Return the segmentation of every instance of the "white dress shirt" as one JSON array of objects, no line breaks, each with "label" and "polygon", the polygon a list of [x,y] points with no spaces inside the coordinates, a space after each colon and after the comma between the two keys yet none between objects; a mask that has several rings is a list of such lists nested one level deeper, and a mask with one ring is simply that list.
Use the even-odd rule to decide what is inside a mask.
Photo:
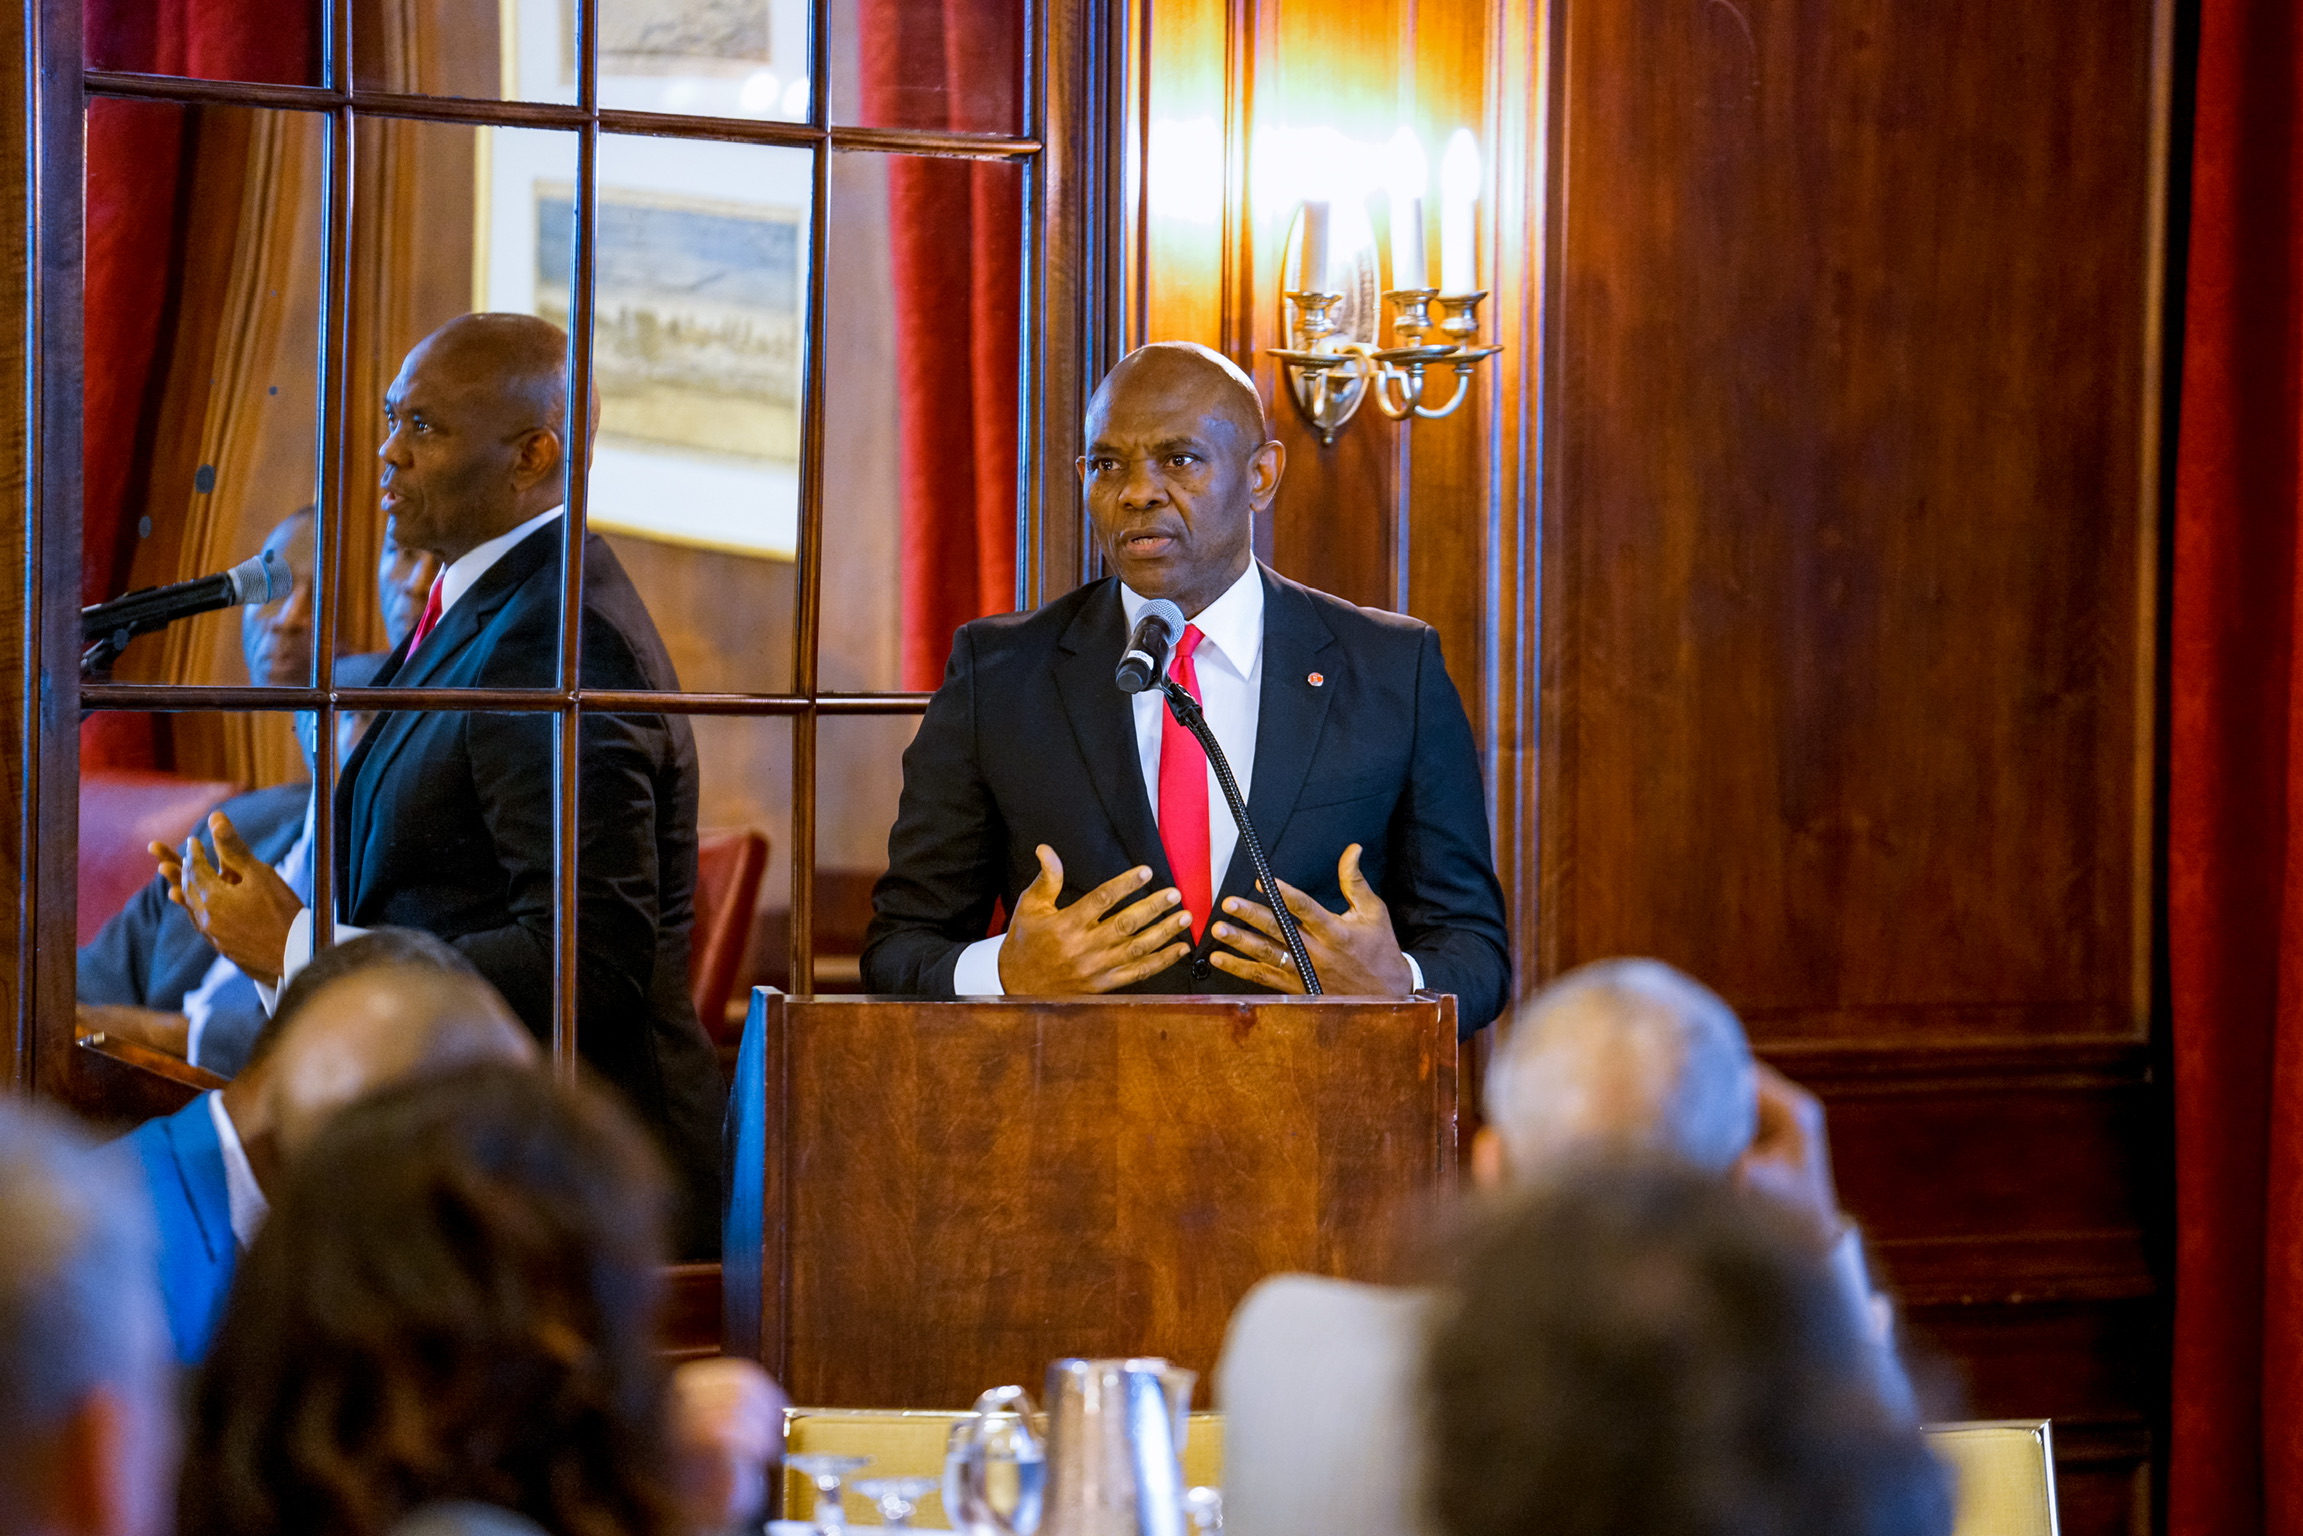
[{"label": "white dress shirt", "polygon": [[[442,604],[436,624],[444,622],[448,612],[494,565],[520,543],[562,515],[562,509],[556,507],[527,520],[502,535],[474,547],[445,568],[438,578]],[[278,987],[283,987],[308,963],[312,954],[312,918],[308,905],[294,918],[285,944]],[[268,1012],[276,1005],[278,988],[268,988],[259,983],[258,992]],[[340,922],[334,931],[338,942],[366,931]],[[298,891],[309,901],[308,888]]]},{"label": "white dress shirt", "polygon": [[[1251,559],[1246,570],[1224,593],[1187,621],[1203,635],[1192,656],[1203,713],[1233,773],[1243,803],[1250,795],[1257,741],[1264,648],[1266,594],[1258,564]],[[1159,774],[1166,706],[1163,693],[1156,686],[1133,695],[1132,706],[1140,769],[1155,824],[1159,813]],[[1207,769],[1211,895],[1221,891],[1239,839],[1238,826],[1210,763]],[[961,996],[1004,996],[997,965],[1004,934],[973,942],[963,950],[954,970],[954,992]],[[1151,600],[1122,583],[1119,588],[1126,625],[1130,633]],[[1422,987],[1420,967],[1408,956],[1414,987]],[[1219,915],[1193,913],[1199,927]]]},{"label": "white dress shirt", "polygon": [[229,1218],[238,1246],[244,1249],[250,1245],[268,1213],[268,1202],[256,1179],[237,1130],[223,1104],[221,1093],[212,1091],[207,1096],[208,1110],[218,1137],[226,1178]]}]

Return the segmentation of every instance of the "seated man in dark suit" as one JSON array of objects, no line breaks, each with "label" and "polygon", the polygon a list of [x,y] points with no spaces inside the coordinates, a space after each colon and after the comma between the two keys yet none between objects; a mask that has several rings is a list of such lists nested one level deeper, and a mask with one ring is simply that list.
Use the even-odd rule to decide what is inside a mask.
[{"label": "seated man in dark suit", "polygon": [[[419,626],[375,680],[385,687],[554,687],[560,653],[566,418],[565,334],[533,316],[461,316],[416,347],[388,392],[380,488],[399,540],[445,562]],[[655,1131],[684,1184],[683,1251],[702,1255],[716,1245],[722,1079],[688,992],[696,858],[697,762],[691,730],[682,715],[587,713],[582,717],[579,774],[577,1039],[582,1056]],[[553,1030],[554,754],[558,720],[548,713],[383,712],[345,766],[334,807],[341,923],[352,928],[386,923],[431,931],[459,947],[540,1038]],[[203,856],[165,866],[205,934],[261,983],[293,974],[310,950],[311,924],[302,899],[213,818],[220,870]],[[585,543],[580,676],[587,689],[672,690],[679,683],[647,609],[607,542],[594,536]]]},{"label": "seated man in dark suit", "polygon": [[[866,990],[931,996],[1302,990],[1201,746],[1168,716],[1156,690],[1125,696],[1112,676],[1147,600],[1172,599],[1190,619],[1170,674],[1201,698],[1327,993],[1397,995],[1421,988],[1455,995],[1466,1035],[1495,1017],[1508,991],[1507,938],[1473,739],[1432,628],[1411,618],[1356,607],[1287,580],[1252,559],[1252,520],[1272,504],[1285,462],[1251,381],[1224,357],[1193,344],[1159,343],[1130,355],[1107,377],[1091,405],[1081,472],[1095,534],[1115,574],[1033,612],[979,620],[958,631],[946,677],[905,757],[904,793],[862,961]],[[1011,915],[1004,935],[985,937],[997,908]]]},{"label": "seated man in dark suit", "polygon": [[138,1158],[156,1215],[162,1295],[179,1360],[192,1365],[204,1356],[243,1250],[263,1220],[282,1165],[336,1107],[386,1084],[480,1060],[533,1061],[534,1044],[499,998],[455,949],[425,934],[382,929],[327,951],[287,989],[243,1070],[224,1089],[203,1095],[173,1115],[147,1122],[121,1141]]}]

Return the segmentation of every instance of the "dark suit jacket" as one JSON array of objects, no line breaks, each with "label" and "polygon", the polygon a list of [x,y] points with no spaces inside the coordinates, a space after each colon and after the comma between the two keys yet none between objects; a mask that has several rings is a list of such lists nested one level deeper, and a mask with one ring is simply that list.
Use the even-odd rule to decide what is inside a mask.
[{"label": "dark suit jacket", "polygon": [[[166,883],[156,875],[78,954],[77,998],[83,1002],[180,1011],[185,996],[202,982],[218,954],[185,912],[168,899]],[[297,842],[311,791],[309,784],[285,784],[234,797],[219,805],[259,859],[277,865]],[[198,1064],[227,1076],[237,1073],[267,1016],[253,984],[243,974],[220,991],[202,1036]],[[201,839],[208,844],[203,817]]]},{"label": "dark suit jacket", "polygon": [[[696,870],[697,756],[684,716],[584,714],[579,750],[578,1043],[580,1055],[658,1134],[690,1197],[681,1222],[684,1252],[709,1250],[718,1219],[719,1123],[725,1100],[716,1057],[689,999],[689,955]],[[345,765],[335,804],[344,921],[358,926],[397,925],[424,929],[456,943],[542,1040],[551,1036],[555,865],[553,765],[558,718],[550,713],[440,713],[380,712]],[[555,521],[513,547],[449,611],[412,661],[401,647],[378,671],[378,687],[552,687],[559,653],[560,525]],[[677,679],[648,611],[605,540],[588,539],[582,636],[582,683],[593,688],[676,689]]]},{"label": "dark suit jacket", "polygon": [[202,1360],[220,1316],[236,1267],[239,1249],[231,1226],[228,1188],[220,1144],[205,1093],[173,1115],[147,1122],[118,1143],[137,1157],[152,1204],[159,1243],[160,1283],[166,1313],[179,1361],[190,1366]]},{"label": "dark suit jacket", "polygon": [[[1065,865],[1064,904],[1138,863],[1155,870],[1151,891],[1173,883],[1141,774],[1130,700],[1112,682],[1125,637],[1118,581],[1107,577],[1033,612],[978,620],[958,631],[946,676],[905,756],[903,797],[861,964],[868,991],[949,997],[960,950],[985,936],[997,900],[1010,909],[1037,872],[1036,844],[1052,845]],[[1402,616],[1356,607],[1261,569],[1266,591],[1265,646],[1249,814],[1279,877],[1340,912],[1337,859],[1350,842],[1363,844],[1363,868],[1430,989],[1458,996],[1460,1029],[1469,1034],[1501,1010],[1509,980],[1503,900],[1493,869],[1484,797],[1470,728],[1430,626]],[[1204,937],[1194,956],[1130,989],[1154,993],[1258,991],[1206,963],[1214,940]],[[1244,845],[1231,858],[1218,898],[1252,894],[1254,873]]]}]

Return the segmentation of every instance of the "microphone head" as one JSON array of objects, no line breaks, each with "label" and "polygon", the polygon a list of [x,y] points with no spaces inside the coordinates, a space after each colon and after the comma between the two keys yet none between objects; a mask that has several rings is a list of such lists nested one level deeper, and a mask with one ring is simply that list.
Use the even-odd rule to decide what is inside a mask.
[{"label": "microphone head", "polygon": [[1139,623],[1157,618],[1164,625],[1167,644],[1171,649],[1180,639],[1186,626],[1185,617],[1179,605],[1168,599],[1153,599],[1146,604],[1139,619]]},{"label": "microphone head", "polygon": [[282,600],[292,592],[294,584],[292,571],[275,551],[266,551],[231,568],[234,604],[239,605],[263,605]]}]

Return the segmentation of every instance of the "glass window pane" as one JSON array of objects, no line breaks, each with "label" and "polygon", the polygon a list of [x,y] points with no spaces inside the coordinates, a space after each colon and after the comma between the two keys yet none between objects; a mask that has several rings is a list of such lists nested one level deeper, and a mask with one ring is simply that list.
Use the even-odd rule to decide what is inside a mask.
[{"label": "glass window pane", "polygon": [[770,883],[765,850],[788,854],[789,719],[586,713],[583,730],[579,866],[579,1037],[583,1059],[657,1129],[671,1165],[699,1197],[689,1208],[682,1249],[689,1258],[716,1254],[720,1123],[725,1097],[721,1046],[731,1053],[741,1029],[728,1023],[730,1002],[741,997],[761,903],[788,891],[788,875]]},{"label": "glass window pane", "polygon": [[311,680],[313,569],[310,509],[317,495],[317,340],[323,220],[324,119],[311,114],[231,107],[94,99],[87,124],[83,529],[83,601],[92,603],[221,571],[268,552],[294,588],[262,609],[227,608],[170,623],[126,645],[112,674],[123,681],[304,686]]},{"label": "glass window pane", "polygon": [[[593,356],[600,417],[590,476],[589,525],[605,535],[671,645],[680,685],[698,691],[783,692],[792,688],[793,612],[799,522],[800,434],[813,152],[708,141],[609,135],[600,141]],[[557,321],[563,315],[568,251],[563,242],[540,250],[533,309]]]},{"label": "glass window pane", "polygon": [[1009,134],[1022,134],[1022,42],[1029,9],[1015,0],[830,0],[833,122],[864,126]]},{"label": "glass window pane", "polygon": [[833,159],[826,301],[824,593],[818,676],[827,691],[931,690],[940,681],[954,629],[969,619],[1014,608],[1017,509],[1018,351],[1021,167],[1007,163],[844,152]]},{"label": "glass window pane", "polygon": [[[117,739],[132,720],[146,748],[146,761],[131,767],[100,751],[83,763],[80,792],[78,997],[83,1030],[99,1029],[228,1076],[240,1067],[266,1015],[248,977],[220,958],[182,909],[170,903],[146,844],[156,841],[180,848],[196,830],[213,857],[206,817],[220,809],[254,858],[274,866],[300,893],[309,896],[310,849],[303,841],[310,795],[309,724],[313,717],[282,712],[187,712],[136,717],[98,714],[94,739]],[[357,722],[347,721],[340,743],[356,741]]]},{"label": "glass window pane", "polygon": [[[460,504],[437,455],[438,429],[455,423],[409,420],[410,434],[388,440],[385,401],[412,351],[431,334],[469,312],[494,308],[566,318],[565,276],[551,298],[539,298],[538,253],[564,249],[578,145],[572,133],[362,118],[359,122],[350,302],[343,545],[346,580],[339,604],[338,651],[347,656],[391,652],[419,619],[440,555],[474,543],[474,521],[488,531],[520,522],[516,508]],[[505,409],[518,395],[516,368],[482,354],[464,356],[432,383],[497,385],[463,402],[466,408]],[[557,654],[538,652],[512,671],[496,665],[484,680],[502,686],[552,686]],[[435,666],[399,678],[443,687],[483,680],[468,667],[441,671]],[[388,470],[394,506],[420,506],[420,513],[388,518],[383,481]],[[441,645],[461,638],[452,626]]]},{"label": "glass window pane", "polygon": [[89,68],[233,81],[318,85],[323,14],[317,0],[230,0],[222,5],[186,6],[175,0],[88,0],[83,13],[84,54]]},{"label": "glass window pane", "polygon": [[818,725],[818,742],[814,948],[817,992],[861,992],[861,942],[871,916],[871,892],[887,866],[888,840],[902,791],[902,755],[918,731],[919,716],[823,716]]},{"label": "glass window pane", "polygon": [[499,0],[353,0],[353,73],[359,91],[436,95],[483,99],[574,99],[572,80],[564,98],[517,90],[517,80],[508,85],[504,28],[511,13]]},{"label": "glass window pane", "polygon": [[[599,102],[605,108],[805,122],[810,112],[809,0],[599,0],[600,60]],[[542,0],[518,0],[523,14]],[[555,0],[565,10],[569,0]]]}]

